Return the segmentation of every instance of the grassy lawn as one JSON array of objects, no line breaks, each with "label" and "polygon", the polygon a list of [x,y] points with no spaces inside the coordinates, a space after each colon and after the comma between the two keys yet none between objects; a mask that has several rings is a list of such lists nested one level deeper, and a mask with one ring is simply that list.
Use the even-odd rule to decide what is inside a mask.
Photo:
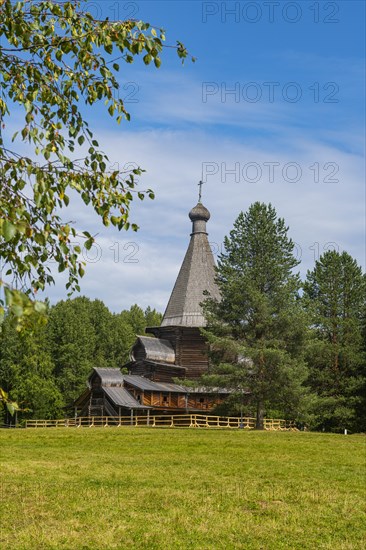
[{"label": "grassy lawn", "polygon": [[219,549],[356,549],[364,547],[365,509],[365,437],[306,433],[222,431],[197,429],[107,428],[4,430],[0,431],[1,459],[0,547],[15,549],[118,549],[131,548],[164,549],[176,548]]}]

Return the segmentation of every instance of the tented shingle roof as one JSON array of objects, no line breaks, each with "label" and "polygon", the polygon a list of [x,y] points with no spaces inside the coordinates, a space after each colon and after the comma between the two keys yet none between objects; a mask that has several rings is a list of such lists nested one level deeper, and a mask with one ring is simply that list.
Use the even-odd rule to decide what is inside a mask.
[{"label": "tented shingle roof", "polygon": [[215,265],[212,251],[207,238],[206,223],[210,216],[209,211],[199,202],[191,211],[190,215],[193,225],[190,243],[184,259],[166,309],[161,326],[176,326],[199,327],[205,326],[205,320],[200,304],[205,299],[204,291],[208,291],[213,298],[219,299],[220,295],[215,280]]}]

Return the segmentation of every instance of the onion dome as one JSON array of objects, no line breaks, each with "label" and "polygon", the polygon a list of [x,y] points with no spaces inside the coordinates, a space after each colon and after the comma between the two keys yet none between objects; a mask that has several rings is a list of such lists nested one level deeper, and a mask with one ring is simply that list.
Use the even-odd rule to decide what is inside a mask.
[{"label": "onion dome", "polygon": [[210,219],[210,213],[206,207],[200,202],[198,202],[196,206],[189,211],[189,218],[190,218],[192,222],[199,220],[202,220],[206,222]]}]

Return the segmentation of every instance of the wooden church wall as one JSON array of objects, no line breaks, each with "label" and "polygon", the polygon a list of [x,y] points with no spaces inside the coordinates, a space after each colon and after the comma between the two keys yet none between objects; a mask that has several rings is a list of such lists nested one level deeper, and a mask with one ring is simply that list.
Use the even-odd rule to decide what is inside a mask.
[{"label": "wooden church wall", "polygon": [[208,368],[207,345],[198,328],[182,328],[179,341],[180,347],[179,353],[181,365],[187,368],[187,378],[199,378],[203,373],[207,372]]},{"label": "wooden church wall", "polygon": [[176,360],[176,364],[186,367],[186,378],[198,378],[208,370],[208,366],[207,345],[203,337],[200,332],[199,328],[193,327],[159,327],[158,337],[166,339],[170,341],[175,349]]}]

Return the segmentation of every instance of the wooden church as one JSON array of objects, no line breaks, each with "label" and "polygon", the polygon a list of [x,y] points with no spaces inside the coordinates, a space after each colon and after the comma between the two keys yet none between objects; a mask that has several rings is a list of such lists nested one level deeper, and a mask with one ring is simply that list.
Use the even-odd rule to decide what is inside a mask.
[{"label": "wooden church", "polygon": [[225,399],[227,392],[221,389],[190,388],[173,383],[175,379],[197,380],[200,376],[208,371],[208,346],[199,329],[205,326],[205,320],[200,303],[205,299],[204,292],[208,291],[212,297],[219,299],[219,292],[215,282],[215,264],[206,229],[206,224],[210,218],[209,210],[200,201],[189,213],[192,226],[189,245],[160,326],[147,328],[146,333],[150,336],[142,335],[138,336],[130,354],[130,360],[123,368],[128,371],[128,375],[123,375],[119,369],[94,369],[88,380],[88,388],[74,403],[75,413],[84,416],[122,415],[129,411],[150,411],[154,413],[171,412],[178,413],[211,410]]}]

